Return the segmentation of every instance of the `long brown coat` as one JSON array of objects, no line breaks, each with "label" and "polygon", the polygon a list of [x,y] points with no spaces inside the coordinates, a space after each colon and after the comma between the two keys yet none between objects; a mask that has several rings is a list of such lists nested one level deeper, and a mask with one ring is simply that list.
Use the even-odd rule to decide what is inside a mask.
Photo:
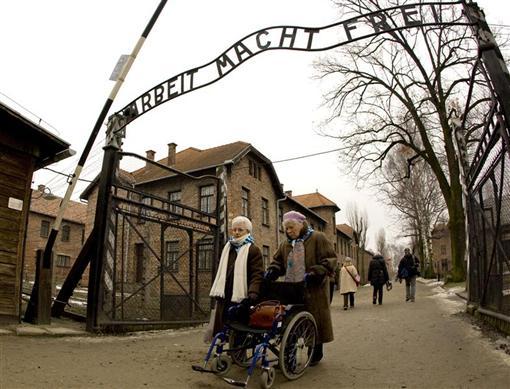
[{"label": "long brown coat", "polygon": [[[225,310],[229,305],[231,301],[233,290],[234,271],[235,261],[237,257],[237,253],[234,247],[230,247],[225,286],[225,298],[217,299],[215,320],[213,333],[215,334],[223,328]],[[263,279],[264,269],[261,250],[255,245],[251,244],[248,252],[247,265],[247,271],[248,293],[254,293],[259,294],[261,284]]]},{"label": "long brown coat", "polygon": [[[330,308],[329,295],[329,277],[325,276],[321,285],[311,286],[307,287],[305,291],[305,303],[306,309],[314,316],[318,329],[318,343],[327,343],[333,340],[333,333]],[[305,271],[309,272],[312,265],[323,265],[331,275],[333,274],[337,258],[333,246],[322,232],[314,231],[310,237],[304,241],[305,257]],[[284,275],[287,267],[287,258],[292,250],[292,246],[288,241],[284,241],[280,246],[268,268],[278,270],[280,275]]]}]

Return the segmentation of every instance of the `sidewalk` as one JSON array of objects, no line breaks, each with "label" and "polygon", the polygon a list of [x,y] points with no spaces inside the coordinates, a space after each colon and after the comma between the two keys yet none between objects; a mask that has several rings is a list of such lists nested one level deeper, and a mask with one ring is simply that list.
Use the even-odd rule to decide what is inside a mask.
[{"label": "sidewalk", "polygon": [[51,324],[47,325],[37,325],[28,323],[8,324],[0,324],[0,336],[53,336],[80,336],[89,335],[89,333],[85,331],[85,323],[80,323],[69,319],[59,318],[61,319],[53,318],[51,320]]}]

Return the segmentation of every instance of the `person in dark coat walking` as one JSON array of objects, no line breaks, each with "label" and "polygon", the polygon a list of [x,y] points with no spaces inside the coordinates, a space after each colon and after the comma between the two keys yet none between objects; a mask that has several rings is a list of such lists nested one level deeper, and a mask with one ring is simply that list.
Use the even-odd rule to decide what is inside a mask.
[{"label": "person in dark coat walking", "polygon": [[262,254],[260,248],[254,244],[254,240],[251,234],[252,224],[248,218],[242,216],[238,216],[232,220],[232,236],[226,244],[222,252],[218,268],[214,282],[210,292],[210,296],[216,298],[216,312],[214,320],[212,336],[222,329],[230,307],[237,304],[242,303],[248,306],[253,305],[257,300],[259,295],[264,273]]},{"label": "person in dark coat walking", "polygon": [[373,304],[377,303],[381,306],[383,299],[383,286],[389,281],[389,277],[386,265],[384,258],[378,254],[374,256],[369,265],[368,274],[368,280],[373,287]]},{"label": "person in dark coat walking", "polygon": [[404,251],[404,256],[399,263],[397,277],[401,283],[404,278],[406,287],[406,302],[408,301],[415,302],[416,284],[416,277],[420,275],[419,268],[419,261],[417,257],[412,254],[410,249],[406,248]]}]

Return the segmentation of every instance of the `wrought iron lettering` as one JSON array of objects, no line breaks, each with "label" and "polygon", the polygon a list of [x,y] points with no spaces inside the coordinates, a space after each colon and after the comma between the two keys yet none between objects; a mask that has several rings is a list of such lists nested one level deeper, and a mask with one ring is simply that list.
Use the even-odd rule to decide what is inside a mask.
[{"label": "wrought iron lettering", "polygon": [[[121,109],[118,113],[124,113],[127,118],[126,124],[155,107],[181,95],[214,83],[251,58],[264,51],[279,49],[305,51],[323,51],[338,47],[351,42],[371,37],[383,33],[421,26],[450,25],[470,25],[462,19],[462,1],[446,3],[428,2],[398,6],[355,17],[323,27],[313,28],[294,26],[280,26],[264,28],[248,35],[234,44],[209,63],[179,74],[155,86]],[[450,11],[443,13],[443,9]]]}]

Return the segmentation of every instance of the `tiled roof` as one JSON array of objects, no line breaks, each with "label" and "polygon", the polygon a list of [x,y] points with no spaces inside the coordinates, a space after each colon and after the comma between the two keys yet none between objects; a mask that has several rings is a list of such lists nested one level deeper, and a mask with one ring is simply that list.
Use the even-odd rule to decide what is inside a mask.
[{"label": "tiled roof", "polygon": [[337,230],[338,230],[349,237],[349,238],[353,239],[353,229],[349,225],[344,223],[345,224],[340,224],[336,225]]},{"label": "tiled roof", "polygon": [[[171,167],[177,170],[187,173],[221,165],[226,161],[232,160],[241,153],[251,146],[249,143],[240,141],[203,150],[191,147],[176,153],[175,162]],[[137,183],[141,183],[155,180],[169,176],[173,176],[173,174],[165,170],[152,167],[144,167],[132,172],[132,174]],[[167,155],[166,157],[156,161],[167,166]]]},{"label": "tiled roof", "polygon": [[292,196],[293,198],[309,208],[326,207],[333,207],[340,211],[339,206],[332,201],[327,198],[319,192],[307,194]]},{"label": "tiled roof", "polygon": [[[132,185],[136,184],[136,182],[132,174],[132,173],[129,172],[122,169],[119,169],[119,177],[121,182],[126,183],[124,184]],[[101,175],[97,175],[94,179],[83,191],[80,195],[80,199],[87,200],[90,195],[92,191],[98,183],[100,176]]]},{"label": "tiled roof", "polygon": [[[43,193],[37,190],[33,190],[30,205],[30,211],[46,215],[54,218],[57,215],[62,198],[56,197],[53,199],[48,199],[43,197]],[[65,209],[63,218],[66,220],[78,223],[85,224],[86,218],[87,205],[73,201],[69,201],[66,209]]]}]

